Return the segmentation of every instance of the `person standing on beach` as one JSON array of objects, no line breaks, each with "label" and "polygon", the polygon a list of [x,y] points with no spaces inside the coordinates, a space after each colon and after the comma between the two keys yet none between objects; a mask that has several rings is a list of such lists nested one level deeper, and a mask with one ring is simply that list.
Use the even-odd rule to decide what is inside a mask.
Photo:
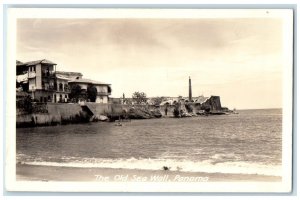
[{"label": "person standing on beach", "polygon": [[165,116],[167,116],[168,110],[168,106],[166,106],[165,109]]}]

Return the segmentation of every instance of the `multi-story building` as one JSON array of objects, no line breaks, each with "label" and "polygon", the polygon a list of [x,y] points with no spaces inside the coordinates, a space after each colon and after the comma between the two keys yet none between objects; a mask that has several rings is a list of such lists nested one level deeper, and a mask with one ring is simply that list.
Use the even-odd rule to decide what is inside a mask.
[{"label": "multi-story building", "polygon": [[56,64],[48,60],[45,59],[23,63],[19,61],[16,62],[17,68],[17,83],[22,83],[23,91],[27,92],[31,95],[32,99],[36,100],[40,102],[68,102],[69,98],[70,90],[71,86],[76,85],[74,84],[80,85],[84,92],[86,92],[88,86],[93,85],[97,90],[96,103],[108,103],[108,99],[111,92],[111,88],[110,84],[95,81],[88,79],[83,79],[81,73],[75,72],[68,72],[56,71]]},{"label": "multi-story building", "polygon": [[32,61],[24,63],[20,63],[22,62],[17,63],[17,75],[18,75],[23,72],[23,76],[27,75],[28,92],[31,94],[32,98],[40,102],[54,102],[56,101],[55,96],[56,88],[57,90],[56,83],[56,77],[55,73],[56,69],[56,64],[48,60],[44,59],[42,60]]}]

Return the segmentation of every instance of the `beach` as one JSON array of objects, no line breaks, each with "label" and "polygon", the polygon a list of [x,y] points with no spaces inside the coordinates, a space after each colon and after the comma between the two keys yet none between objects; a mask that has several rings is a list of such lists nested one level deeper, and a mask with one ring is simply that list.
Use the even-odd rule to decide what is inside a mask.
[{"label": "beach", "polygon": [[189,172],[158,170],[123,169],[101,168],[90,168],[68,167],[47,166],[33,165],[22,164],[18,163],[16,167],[17,181],[43,181],[47,182],[60,181],[69,181],[110,182],[114,181],[119,182],[220,182],[224,181],[229,182],[281,182],[281,177],[277,176],[272,176],[248,174],[236,174],[214,173],[193,172]]}]

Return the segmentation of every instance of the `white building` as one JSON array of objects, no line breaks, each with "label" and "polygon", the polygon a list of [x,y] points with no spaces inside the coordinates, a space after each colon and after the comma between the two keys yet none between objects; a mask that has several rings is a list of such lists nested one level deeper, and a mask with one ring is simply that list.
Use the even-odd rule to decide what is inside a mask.
[{"label": "white building", "polygon": [[74,85],[78,85],[80,86],[82,91],[85,92],[86,92],[89,86],[94,86],[96,89],[97,90],[96,103],[108,103],[109,97],[110,94],[111,96],[111,85],[106,83],[96,81],[89,79],[82,78],[79,78],[71,80],[68,83],[71,89]]},{"label": "white building", "polygon": [[24,84],[28,84],[28,92],[33,97],[31,98],[40,102],[64,102],[68,99],[68,95],[70,91],[66,89],[60,89],[58,84],[62,83],[67,89],[67,80],[61,80],[61,78],[57,77],[55,71],[56,73],[56,64],[48,60],[44,59],[42,60],[32,61],[24,63],[20,62],[17,62],[17,80],[20,76],[25,80],[22,80]]}]

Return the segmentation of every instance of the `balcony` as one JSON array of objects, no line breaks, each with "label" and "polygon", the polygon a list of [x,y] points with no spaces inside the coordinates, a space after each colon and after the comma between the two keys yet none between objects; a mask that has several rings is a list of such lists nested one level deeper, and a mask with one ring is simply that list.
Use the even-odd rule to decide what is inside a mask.
[{"label": "balcony", "polygon": [[58,87],[56,91],[60,92],[64,92],[68,93],[71,92],[70,88],[68,86],[63,88],[62,87]]},{"label": "balcony", "polygon": [[52,78],[56,78],[54,77],[56,76],[54,71],[42,71],[42,77]]},{"label": "balcony", "polygon": [[51,91],[56,91],[56,87],[55,86],[47,85],[42,85],[42,89],[44,90]]},{"label": "balcony", "polygon": [[35,78],[36,77],[36,73],[34,72],[29,72],[28,74],[28,78]]},{"label": "balcony", "polygon": [[59,88],[56,90],[59,92],[67,92],[67,93],[71,92],[71,90],[66,88],[65,89]]}]

